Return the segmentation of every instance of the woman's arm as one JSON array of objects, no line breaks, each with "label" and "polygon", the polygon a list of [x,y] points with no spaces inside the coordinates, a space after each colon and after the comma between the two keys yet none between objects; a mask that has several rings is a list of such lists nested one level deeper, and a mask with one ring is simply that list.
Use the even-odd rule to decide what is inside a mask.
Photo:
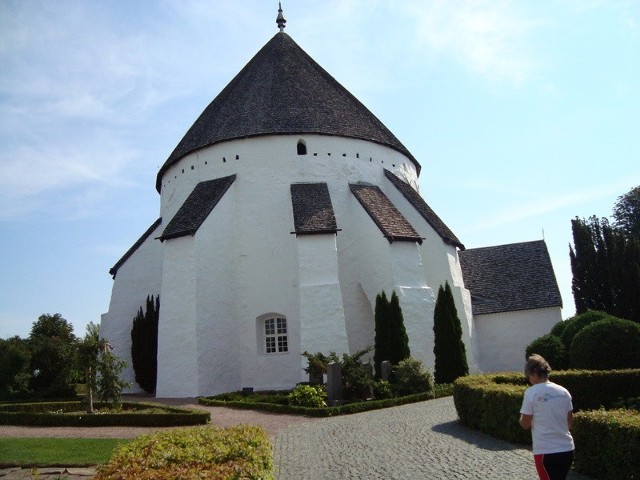
[{"label": "woman's arm", "polygon": [[533,415],[521,414],[519,421],[520,424],[523,429],[530,429],[532,424],[532,421]]}]

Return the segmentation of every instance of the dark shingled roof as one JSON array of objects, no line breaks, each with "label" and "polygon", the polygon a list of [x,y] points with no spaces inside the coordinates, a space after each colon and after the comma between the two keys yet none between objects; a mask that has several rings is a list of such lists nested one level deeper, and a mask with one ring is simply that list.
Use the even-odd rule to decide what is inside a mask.
[{"label": "dark shingled roof", "polygon": [[156,229],[162,222],[162,218],[158,218],[127,251],[109,271],[114,279],[118,270],[128,259],[144,242]]},{"label": "dark shingled roof", "polygon": [[422,239],[410,224],[378,186],[359,184],[349,184],[351,191],[391,244],[394,241],[413,241],[422,244]]},{"label": "dark shingled roof", "polygon": [[552,307],[562,307],[562,301],[546,244],[543,240],[472,249],[459,252],[459,256],[465,285],[471,292],[473,313],[477,315]]},{"label": "dark shingled roof", "polygon": [[160,239],[162,241],[169,239],[190,235],[194,235],[205,220],[231,185],[236,180],[236,174],[229,176],[207,181],[200,182],[194,189],[164,230]]},{"label": "dark shingled roof", "polygon": [[338,231],[337,224],[328,188],[326,183],[291,184],[291,192],[294,220],[294,227],[296,235],[328,233],[335,233]]},{"label": "dark shingled roof", "polygon": [[442,239],[446,243],[464,250],[465,248],[455,235],[431,208],[415,189],[388,170],[384,169],[385,175],[413,206]]},{"label": "dark shingled roof", "polygon": [[194,151],[223,141],[262,135],[293,134],[322,134],[356,138],[375,142],[397,150],[412,160],[419,172],[421,166],[406,148],[372,113],[307,54],[285,32],[279,32],[269,41],[207,107],[178,144],[158,173],[156,187],[160,191],[162,177],[166,170],[184,156]]}]

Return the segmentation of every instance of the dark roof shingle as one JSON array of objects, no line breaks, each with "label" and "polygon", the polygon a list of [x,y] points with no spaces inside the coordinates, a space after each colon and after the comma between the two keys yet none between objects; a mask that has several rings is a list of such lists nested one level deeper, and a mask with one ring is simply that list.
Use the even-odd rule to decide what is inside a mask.
[{"label": "dark roof shingle", "polygon": [[166,170],[184,156],[194,151],[223,141],[262,135],[295,134],[313,133],[357,138],[381,144],[397,150],[408,157],[420,172],[420,165],[402,143],[358,100],[321,67],[283,31],[275,35],[249,62],[206,108],[175,148],[157,175],[156,188],[160,191],[162,177]]},{"label": "dark roof shingle", "polygon": [[350,184],[350,190],[360,203],[391,244],[394,241],[413,241],[422,244],[422,239],[412,226],[387,197],[378,186],[361,184]]},{"label": "dark roof shingle", "polygon": [[290,185],[294,220],[294,227],[296,235],[327,233],[335,233],[338,231],[337,224],[328,188],[326,183],[304,183]]},{"label": "dark roof shingle", "polygon": [[196,186],[164,230],[160,238],[161,241],[188,235],[194,235],[205,220],[229,188],[236,178],[235,174],[230,176],[201,182]]},{"label": "dark roof shingle", "polygon": [[388,170],[384,169],[385,176],[392,182],[394,186],[398,189],[442,239],[446,243],[464,250],[465,248],[455,235],[431,208],[415,189]]},{"label": "dark roof shingle", "polygon": [[471,292],[473,313],[476,315],[562,306],[562,300],[546,245],[543,240],[472,249],[459,252],[459,256],[465,285]]}]

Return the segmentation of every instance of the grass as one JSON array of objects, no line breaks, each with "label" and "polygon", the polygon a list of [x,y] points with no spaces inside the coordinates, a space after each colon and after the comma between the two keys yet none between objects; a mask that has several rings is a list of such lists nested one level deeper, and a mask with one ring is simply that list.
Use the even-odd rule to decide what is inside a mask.
[{"label": "grass", "polygon": [[85,466],[105,463],[110,457],[115,447],[131,441],[126,439],[48,438],[0,438],[0,468],[17,466],[24,467],[63,466]]}]

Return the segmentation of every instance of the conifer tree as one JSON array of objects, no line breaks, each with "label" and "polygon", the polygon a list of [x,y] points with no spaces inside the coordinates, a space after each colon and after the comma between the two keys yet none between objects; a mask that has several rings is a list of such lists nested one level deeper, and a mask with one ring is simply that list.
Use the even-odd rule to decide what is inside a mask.
[{"label": "conifer tree", "polygon": [[381,363],[386,360],[390,360],[389,341],[389,304],[385,292],[383,291],[376,296],[374,316],[375,326],[374,351],[374,365],[376,378],[381,378]]},{"label": "conifer tree", "polygon": [[457,378],[468,374],[468,367],[466,355],[466,349],[462,340],[462,329],[455,305],[451,288],[447,281],[444,286],[439,287],[434,314],[434,344],[435,364],[434,381],[439,384],[446,383],[451,383]]},{"label": "conifer tree", "polygon": [[404,323],[403,313],[399,303],[399,298],[394,290],[388,307],[391,331],[390,334],[390,362],[394,365],[398,365],[403,360],[410,356],[409,340]]},{"label": "conifer tree", "polygon": [[396,365],[401,361],[410,356],[410,351],[408,342],[408,338],[404,324],[403,314],[399,303],[399,299],[395,291],[392,292],[391,300],[389,301],[384,291],[376,296],[375,315],[374,366],[377,379],[381,377],[381,363],[386,360]]},{"label": "conifer tree", "polygon": [[158,341],[159,297],[148,296],[146,300],[146,313],[141,306],[133,322],[131,333],[132,342],[131,351],[132,362],[135,374],[135,379],[142,389],[149,393],[153,393],[155,390],[157,377],[157,349]]}]

